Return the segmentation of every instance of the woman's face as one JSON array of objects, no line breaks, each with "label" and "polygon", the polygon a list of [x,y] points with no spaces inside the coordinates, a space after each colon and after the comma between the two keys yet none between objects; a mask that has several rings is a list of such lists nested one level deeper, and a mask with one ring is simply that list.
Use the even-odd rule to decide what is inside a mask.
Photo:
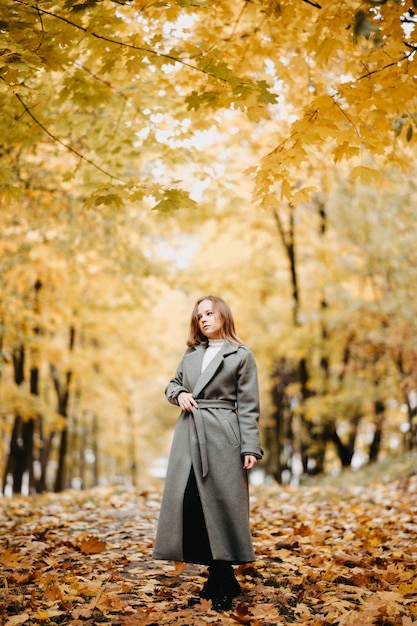
[{"label": "woman's face", "polygon": [[218,339],[222,338],[221,329],[222,331],[223,323],[221,317],[214,309],[211,300],[204,300],[198,305],[197,312],[197,318],[200,330],[204,336],[210,339]]}]

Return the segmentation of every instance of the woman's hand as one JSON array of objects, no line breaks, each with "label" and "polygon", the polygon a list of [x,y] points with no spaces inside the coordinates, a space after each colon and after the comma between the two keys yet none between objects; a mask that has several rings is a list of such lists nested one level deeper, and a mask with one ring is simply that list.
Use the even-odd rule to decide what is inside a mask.
[{"label": "woman's hand", "polygon": [[253,455],[248,454],[244,456],[244,460],[243,469],[248,470],[252,469],[255,465],[257,462],[257,458]]},{"label": "woman's hand", "polygon": [[196,401],[193,397],[191,393],[183,392],[181,392],[177,397],[178,403],[179,405],[182,410],[187,412],[191,412],[193,408],[198,408],[198,405]]}]

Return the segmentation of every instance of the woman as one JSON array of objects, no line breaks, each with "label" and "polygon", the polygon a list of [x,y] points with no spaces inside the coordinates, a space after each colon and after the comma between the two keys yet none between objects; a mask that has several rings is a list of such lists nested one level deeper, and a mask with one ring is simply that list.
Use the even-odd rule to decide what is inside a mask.
[{"label": "woman", "polygon": [[181,408],[172,444],[153,555],[157,559],[180,561],[209,565],[209,577],[198,595],[190,598],[189,605],[199,603],[201,598],[212,600],[214,610],[231,610],[233,598],[240,594],[240,586],[235,577],[232,565],[255,561],[249,524],[248,472],[263,455],[258,427],[259,411],[259,397],[256,365],[253,355],[237,336],[231,311],[226,302],[217,296],[202,297],[195,305],[191,318],[188,347],[174,377],[169,383],[165,391],[168,400]]}]

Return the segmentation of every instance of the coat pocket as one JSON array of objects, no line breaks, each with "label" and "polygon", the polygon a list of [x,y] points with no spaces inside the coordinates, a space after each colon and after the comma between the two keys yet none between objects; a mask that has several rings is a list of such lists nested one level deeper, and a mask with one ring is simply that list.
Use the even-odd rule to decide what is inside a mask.
[{"label": "coat pocket", "polygon": [[230,421],[226,419],[220,420],[227,439],[230,444],[235,447],[240,446],[240,434],[237,423],[235,428]]}]

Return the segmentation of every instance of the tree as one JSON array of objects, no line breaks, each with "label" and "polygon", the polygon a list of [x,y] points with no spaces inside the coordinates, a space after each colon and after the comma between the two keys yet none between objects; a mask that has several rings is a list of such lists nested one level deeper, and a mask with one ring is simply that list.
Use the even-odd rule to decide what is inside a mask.
[{"label": "tree", "polygon": [[[169,165],[176,158],[188,163],[193,159],[184,147],[186,140],[202,128],[217,127],[216,113],[223,110],[243,111],[271,149],[256,166],[256,196],[266,207],[278,197],[291,199],[294,207],[318,187],[322,161],[329,159],[337,162],[353,159],[350,176],[368,183],[383,179],[384,164],[406,169],[415,125],[415,26],[413,5],[410,1],[364,2],[359,5],[267,0],[231,4],[225,0],[212,4],[173,2],[163,5],[143,1],[139,2],[46,0],[35,5],[29,0],[3,0],[2,37],[4,44],[1,104],[7,131],[3,136],[4,153],[11,164],[19,158],[20,168],[13,164],[3,182],[3,195],[15,194],[22,188],[21,169],[29,153],[44,143],[52,153],[70,152],[73,158],[63,172],[94,194],[88,203],[117,205],[127,197],[138,200],[150,195],[158,208],[175,208],[190,203],[187,192],[169,174],[163,184],[154,176],[157,159]],[[139,157],[147,151],[146,162]]]},{"label": "tree", "polygon": [[[119,377],[130,377],[134,385],[155,375],[158,370],[158,359],[146,373],[141,361],[148,362],[152,347],[141,339],[140,330],[150,304],[158,294],[163,263],[154,253],[165,227],[170,229],[169,220],[161,223],[156,212],[153,224],[141,218],[142,214],[129,207],[116,213],[104,208],[99,213],[79,211],[77,194],[52,194],[49,187],[54,180],[51,172],[47,186],[34,182],[28,189],[24,202],[11,201],[2,213],[1,263],[2,301],[2,354],[4,367],[1,385],[1,413],[5,431],[2,465],[4,486],[11,484],[14,491],[21,491],[23,475],[29,473],[28,491],[40,491],[54,484],[57,491],[69,485],[72,450],[68,448],[76,420],[88,424],[91,431],[97,428],[93,421],[85,419],[86,415],[100,415],[99,441],[92,441],[99,454],[104,456],[114,443],[103,421],[112,424],[128,419],[138,421],[137,398],[129,391],[133,405],[126,408],[126,394]],[[10,369],[8,353],[15,356],[12,363],[20,363],[18,380]],[[121,429],[120,458],[124,464],[123,448],[128,440],[128,434]],[[138,424],[135,430],[147,438],[149,429]],[[50,473],[57,462],[57,476]],[[92,457],[91,448],[83,456]],[[29,435],[21,437],[22,428]],[[24,448],[15,444],[25,441]]]},{"label": "tree", "polygon": [[[228,298],[236,312],[238,327],[260,361],[264,434],[267,452],[266,469],[279,480],[284,471],[287,478],[293,467],[308,473],[326,472],[329,467],[345,467],[374,460],[392,452],[408,421],[407,440],[414,439],[413,392],[415,381],[414,310],[412,291],[415,282],[413,257],[415,192],[412,180],[408,184],[393,171],[391,192],[380,193],[368,187],[341,181],[337,190],[316,197],[314,202],[301,204],[291,210],[291,220],[282,225],[285,231],[292,223],[291,250],[296,249],[297,301],[296,326],[294,322],[292,271],[277,229],[275,212],[243,212],[245,190],[241,188],[243,199],[218,208],[203,228],[198,251],[190,264],[176,279],[176,285],[189,293],[191,298],[212,289]],[[408,365],[404,380],[397,374],[404,360]],[[400,408],[408,403],[411,412],[406,416]],[[266,397],[269,388],[273,398]]]},{"label": "tree", "polygon": [[[415,126],[415,25],[411,2],[346,4],[260,0],[234,3],[140,2],[52,0],[3,0],[1,17],[0,98],[2,121],[0,198],[2,203],[2,344],[5,364],[3,411],[6,435],[23,407],[24,420],[34,419],[48,458],[58,453],[46,442],[63,426],[98,423],[99,454],[122,467],[128,431],[147,432],[139,417],[145,364],[150,366],[144,381],[159,371],[158,347],[168,338],[146,318],[159,297],[181,301],[217,286],[241,312],[238,319],[260,355],[262,381],[267,381],[274,364],[284,353],[286,365],[300,364],[288,397],[302,397],[303,434],[285,429],[308,465],[309,458],[322,468],[332,439],[344,460],[351,461],[365,416],[375,425],[387,420],[381,382],[389,382],[390,398],[401,396],[409,403],[409,446],[414,445],[415,421],[413,403],[415,350],[394,338],[411,338],[415,330],[402,296],[404,286],[372,240],[365,240],[365,251],[355,248],[356,232],[368,228],[366,206],[358,202],[359,216],[334,219],[337,195],[342,188],[348,203],[376,183],[389,199],[401,196],[390,170],[408,171]],[[22,346],[27,357],[24,381],[19,390],[13,380],[10,356]],[[62,400],[65,372],[72,374],[66,417],[56,414],[54,384]],[[372,262],[371,276],[346,263],[344,275],[332,257],[342,249],[361,266]],[[151,327],[156,348],[143,347],[134,332],[143,326],[145,335]],[[114,425],[120,452],[99,428],[105,419]],[[391,237],[398,258],[402,234],[385,224],[382,234]],[[320,206],[326,207],[326,237],[319,236]],[[278,243],[276,224],[280,224],[290,267]],[[376,428],[372,456],[385,445]],[[373,201],[372,219],[387,208]],[[67,349],[71,328],[76,339],[74,351]],[[362,404],[366,395],[373,398],[371,413]],[[254,201],[266,211],[249,206],[252,184]],[[409,214],[393,215],[409,225]],[[183,272],[178,256],[189,261]],[[38,303],[32,294],[41,283]],[[406,267],[404,280],[415,279]],[[175,289],[162,287],[162,278]],[[388,300],[396,313],[384,308]],[[136,465],[131,449],[130,468]],[[137,353],[142,364],[138,375]]]}]

